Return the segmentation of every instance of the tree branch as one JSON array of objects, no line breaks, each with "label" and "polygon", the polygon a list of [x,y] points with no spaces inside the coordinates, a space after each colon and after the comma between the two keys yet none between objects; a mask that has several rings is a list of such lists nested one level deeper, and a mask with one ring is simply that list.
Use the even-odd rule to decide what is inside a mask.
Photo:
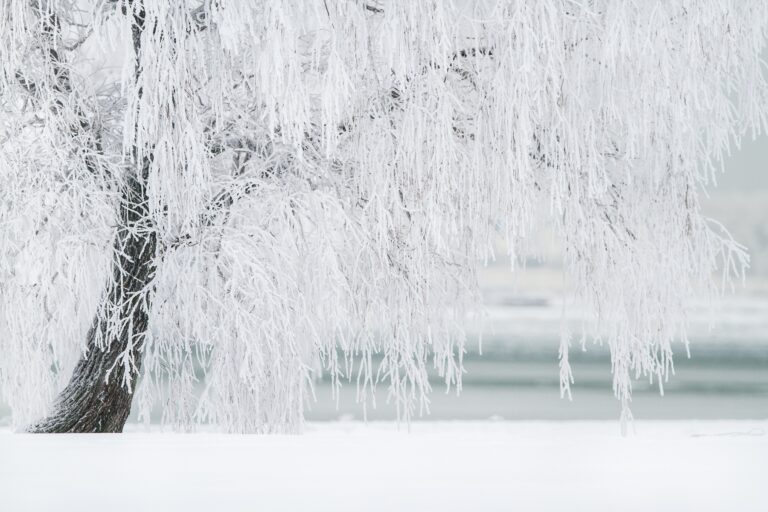
[{"label": "tree branch", "polygon": [[[36,2],[32,2],[41,20],[44,42],[41,49],[50,64],[50,68],[53,76],[52,88],[56,94],[52,110],[55,114],[60,114],[69,104],[75,117],[74,123],[70,124],[70,132],[75,139],[85,140],[86,151],[77,151],[82,154],[83,162],[87,170],[95,177],[102,178],[106,175],[106,180],[99,180],[106,189],[110,189],[110,176],[98,161],[98,157],[103,156],[103,146],[101,136],[98,130],[93,127],[86,113],[76,100],[68,103],[64,98],[73,97],[74,91],[70,73],[59,51],[57,42],[61,34],[61,25],[58,15],[49,7],[42,7]],[[41,90],[38,84],[26,78],[21,71],[17,71],[16,77],[20,85],[36,98]]]}]

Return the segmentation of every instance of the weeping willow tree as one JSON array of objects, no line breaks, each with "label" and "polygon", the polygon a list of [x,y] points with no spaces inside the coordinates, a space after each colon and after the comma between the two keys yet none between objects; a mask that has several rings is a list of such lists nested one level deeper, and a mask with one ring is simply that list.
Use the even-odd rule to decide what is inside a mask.
[{"label": "weeping willow tree", "polygon": [[[377,386],[387,386],[401,418],[426,410],[432,366],[448,388],[460,389],[467,320],[479,305],[476,265],[492,256],[492,242],[502,235],[512,262],[524,256],[525,241],[541,222],[553,223],[563,242],[567,288],[588,313],[582,341],[599,339],[610,347],[614,391],[628,420],[633,379],[666,380],[672,368],[673,344],[686,348],[686,303],[694,293],[717,293],[746,267],[747,255],[719,224],[701,215],[700,197],[714,182],[723,157],[744,137],[766,129],[768,92],[760,54],[767,40],[768,4],[763,0],[529,0],[226,0],[0,0],[0,383],[17,427],[39,432],[121,431],[134,401],[143,413],[160,403],[164,422],[182,428],[210,422],[232,431],[283,431],[297,429],[318,376],[357,386],[359,401],[369,403]],[[571,335],[564,330],[560,348],[561,392],[569,393]],[[205,375],[202,394],[195,391],[199,374]]]}]

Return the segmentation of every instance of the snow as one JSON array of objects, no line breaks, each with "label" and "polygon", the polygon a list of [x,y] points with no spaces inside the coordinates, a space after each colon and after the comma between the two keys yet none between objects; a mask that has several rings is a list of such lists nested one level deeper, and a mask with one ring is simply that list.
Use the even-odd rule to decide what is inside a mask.
[{"label": "snow", "polygon": [[597,510],[768,511],[768,421],[636,422],[634,434],[622,439],[617,422],[454,422],[412,423],[410,430],[392,423],[309,423],[303,436],[246,436],[211,433],[188,435],[134,430],[124,435],[24,435],[0,432],[0,511],[108,510],[113,511],[151,511],[354,510],[377,511]]},{"label": "snow", "polygon": [[[671,374],[674,342],[687,337],[688,303],[702,288],[718,296],[712,273],[722,270],[725,284],[747,266],[747,253],[702,208],[702,199],[715,184],[720,161],[748,137],[766,132],[768,88],[762,56],[768,31],[768,3],[764,0],[699,0],[695,2],[515,1],[387,2],[374,11],[349,0],[205,2],[205,16],[185,2],[132,2],[133,9],[120,9],[115,1],[59,0],[35,3],[0,0],[0,313],[0,384],[17,426],[38,420],[67,382],[84,349],[122,343],[117,376],[132,386],[138,346],[144,359],[136,401],[138,411],[161,407],[169,423],[213,422],[235,431],[292,429],[301,420],[309,383],[321,371],[332,380],[355,379],[364,399],[375,381],[388,390],[402,418],[417,414],[428,399],[430,366],[449,384],[460,387],[465,331],[480,297],[474,266],[497,256],[508,264],[530,257],[529,238],[545,226],[562,253],[564,295],[578,307],[560,309],[561,386],[565,392],[572,378],[569,356],[582,337],[602,340],[610,352],[613,387],[627,417],[634,375],[659,381]],[[128,250],[112,243],[117,232],[145,239],[138,246],[153,250],[154,276],[137,290],[124,289],[124,268],[112,265]],[[200,375],[205,375],[205,394],[194,395]],[[129,205],[133,214],[123,217],[117,205]],[[497,238],[505,242],[499,252],[490,249]],[[570,328],[578,313],[587,321]]]}]

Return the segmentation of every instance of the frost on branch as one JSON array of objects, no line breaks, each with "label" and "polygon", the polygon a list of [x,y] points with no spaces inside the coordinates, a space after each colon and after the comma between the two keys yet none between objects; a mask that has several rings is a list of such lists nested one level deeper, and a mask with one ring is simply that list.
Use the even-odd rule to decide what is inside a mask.
[{"label": "frost on branch", "polygon": [[[763,0],[565,1],[398,1],[306,0],[161,2],[133,0],[1,0],[0,11],[0,380],[18,426],[42,415],[82,354],[105,349],[109,336],[85,344],[87,330],[96,320],[141,347],[144,374],[136,392],[143,411],[160,402],[166,422],[182,428],[209,421],[236,431],[279,431],[297,428],[317,377],[353,381],[364,404],[383,382],[403,418],[427,410],[431,364],[451,387],[460,388],[467,317],[479,301],[474,267],[491,256],[491,242],[500,232],[513,260],[524,256],[524,241],[539,222],[553,222],[564,239],[567,279],[577,299],[591,312],[582,337],[605,341],[611,350],[615,392],[628,419],[633,378],[666,379],[672,367],[673,341],[686,341],[686,301],[694,292],[722,290],[712,274],[722,272],[723,284],[743,272],[748,257],[720,226],[700,213],[699,198],[715,181],[722,156],[743,138],[765,129],[768,95],[761,56],[766,37],[768,6]],[[147,191],[147,213],[134,236],[157,237],[154,281],[126,301],[149,310],[149,332],[135,332],[108,296],[121,189],[137,169]],[[133,387],[137,364],[128,345],[116,364],[125,365],[125,385]],[[564,333],[561,349],[562,392],[568,392],[570,334]],[[194,391],[200,371],[206,375],[202,397]]]}]

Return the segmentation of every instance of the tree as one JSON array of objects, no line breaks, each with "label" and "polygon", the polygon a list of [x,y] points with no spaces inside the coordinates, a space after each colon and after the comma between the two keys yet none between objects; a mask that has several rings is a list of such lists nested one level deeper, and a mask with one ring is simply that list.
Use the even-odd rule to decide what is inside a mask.
[{"label": "tree", "polygon": [[[724,285],[746,268],[747,255],[719,224],[701,215],[699,197],[715,180],[721,158],[746,135],[766,129],[768,89],[760,56],[766,40],[768,5],[763,0],[539,1],[208,0],[165,2],[149,0],[0,0],[0,294],[0,382],[17,424],[33,431],[121,431],[133,400],[145,411],[159,400],[166,422],[182,428],[209,421],[235,431],[280,431],[298,428],[315,378],[325,372],[338,387],[343,379],[354,379],[364,404],[376,384],[385,381],[402,417],[428,406],[430,359],[447,386],[460,389],[466,322],[478,305],[475,265],[492,257],[492,239],[502,234],[512,262],[524,256],[525,240],[541,221],[556,224],[565,249],[566,278],[575,297],[591,312],[581,339],[603,339],[611,349],[614,391],[628,420],[632,378],[645,377],[663,383],[672,368],[673,341],[685,346],[686,300],[701,289],[720,292],[710,276],[720,269]],[[570,394],[569,333],[561,341],[561,392]],[[198,374],[206,375],[202,397],[193,392]]]}]

